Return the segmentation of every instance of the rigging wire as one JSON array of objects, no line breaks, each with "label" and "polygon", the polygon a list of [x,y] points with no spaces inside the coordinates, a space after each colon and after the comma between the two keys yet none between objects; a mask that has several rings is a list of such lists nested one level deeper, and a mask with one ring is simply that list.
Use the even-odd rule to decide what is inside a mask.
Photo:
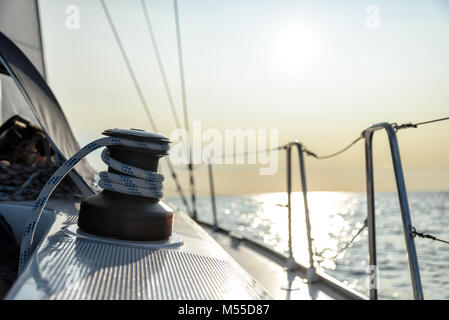
[{"label": "rigging wire", "polygon": [[[151,126],[154,131],[158,132],[157,126],[151,114],[145,98],[140,87],[123,45],[114,23],[104,0],[100,0],[107,19],[122,56],[124,60],[138,95]],[[175,172],[169,157],[165,157],[166,161],[167,161],[170,172],[174,180],[179,193],[187,210],[189,210],[188,204],[178,180]]]},{"label": "rigging wire", "polygon": [[174,169],[171,161],[168,156],[166,159],[167,159],[166,162],[169,168],[169,170],[174,181],[176,186],[176,188],[186,209],[187,212],[191,211],[190,210],[187,200],[180,184],[179,181],[177,174]]},{"label": "rigging wire", "polygon": [[148,119],[153,129],[153,130],[157,131],[157,126],[151,114],[145,98],[144,97],[140,86],[134,72],[132,67],[117,31],[114,23],[107,7],[104,0],[100,0],[107,19],[119,48],[123,59],[126,65],[130,75],[135,88],[138,94],[140,100],[143,106]]},{"label": "rigging wire", "polygon": [[175,18],[176,36],[177,43],[178,59],[180,76],[180,80],[182,97],[182,101],[184,116],[184,125],[186,130],[189,131],[189,125],[188,110],[186,90],[185,83],[185,77],[183,60],[182,43],[180,27],[179,14],[178,5],[177,0],[174,0],[174,14]]},{"label": "rigging wire", "polygon": [[[143,11],[147,27],[150,37],[154,52],[165,90],[167,97],[172,113],[176,128],[182,128],[175,106],[172,93],[170,87],[168,83],[167,77],[157,41],[155,35],[153,27],[150,18],[145,0],[141,0],[142,10]],[[190,210],[187,201],[180,185],[178,181],[177,175],[174,170],[173,165],[169,160],[167,163],[172,176],[176,184],[176,188],[181,195],[182,200],[188,213]]]},{"label": "rigging wire", "polygon": [[154,32],[146,5],[145,0],[141,0],[141,3],[151,41],[156,58],[164,86],[165,90],[174,120],[177,128],[181,128],[181,126],[174,102],[170,87],[169,86],[165,70],[160,53],[158,45]]},{"label": "rigging wire", "polygon": [[[182,94],[182,101],[184,117],[184,123],[186,131],[190,133],[189,126],[188,109],[185,82],[184,66],[183,62],[182,43],[180,26],[178,5],[177,0],[174,0],[173,3],[174,7],[174,11],[177,43],[178,59],[180,75],[181,90]],[[192,205],[192,216],[195,221],[197,218],[196,196],[194,176],[193,172],[194,170],[191,146],[190,137],[187,137],[187,141],[186,146],[188,147],[189,161],[188,167],[189,171],[190,184]]]},{"label": "rigging wire", "polygon": [[[185,128],[189,132],[188,110],[185,85],[185,79],[182,54],[181,38],[177,0],[174,0],[174,7],[177,38],[178,54],[180,73]],[[163,80],[170,106],[177,126],[180,127],[179,120],[174,105],[170,89],[169,87],[157,44],[149,18],[144,0],[141,0],[148,28],[159,67]],[[112,30],[116,39],[137,91],[152,126],[157,132],[155,123],[150,113],[147,105],[124,49],[114,25],[108,11],[104,0],[100,0],[102,4]],[[327,159],[335,157],[343,153],[359,142],[364,137],[361,135],[344,148],[334,153],[324,156],[320,156],[309,150],[303,149],[306,154],[317,159]],[[393,128],[397,131],[402,129],[411,128],[417,128],[418,126],[437,122],[449,120],[449,117],[414,123],[406,123],[402,124],[392,123]],[[192,155],[189,149],[189,154],[190,162],[188,167],[190,174],[190,179],[192,195],[192,208],[194,217],[196,218],[196,202],[193,175]],[[425,238],[444,243],[449,244],[449,241],[441,239],[427,233],[419,232],[413,227],[411,236]],[[342,252],[352,244],[358,236],[367,226],[367,218],[363,225],[349,241],[334,256],[328,259],[334,259]],[[280,147],[241,153],[239,154],[235,153],[223,155],[222,158],[232,157],[240,155],[247,155],[255,153],[275,151],[285,149],[286,145]],[[174,180],[177,182],[177,178],[170,161],[167,161]],[[326,248],[320,252],[315,251],[315,255],[323,258],[323,252],[332,249]],[[177,184],[178,192],[183,193],[178,184]],[[183,201],[187,208],[187,203],[182,194]]]}]

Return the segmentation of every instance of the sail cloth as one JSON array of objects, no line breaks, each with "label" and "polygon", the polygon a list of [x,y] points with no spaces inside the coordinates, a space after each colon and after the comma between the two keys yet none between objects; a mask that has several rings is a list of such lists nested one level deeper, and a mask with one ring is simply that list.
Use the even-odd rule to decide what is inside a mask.
[{"label": "sail cloth", "polygon": [[10,39],[14,42],[33,64],[42,76],[46,79],[42,41],[39,14],[39,9],[37,0],[0,0],[0,31],[2,32]]},{"label": "sail cloth", "polygon": [[0,74],[0,124],[2,124],[10,118],[15,115],[19,115],[24,118],[28,120],[33,125],[40,127],[40,123],[36,118],[25,99],[17,87],[14,81],[10,76],[6,75],[6,69],[4,74]]},{"label": "sail cloth", "polygon": [[[51,90],[38,70],[13,42],[0,31],[0,71],[8,75],[12,78],[35,117],[46,134],[53,148],[64,161],[81,149],[74,136],[66,118],[60,106]],[[76,167],[70,176],[84,194],[86,196],[93,193],[92,189],[92,185],[94,181],[94,171],[84,158]]]}]

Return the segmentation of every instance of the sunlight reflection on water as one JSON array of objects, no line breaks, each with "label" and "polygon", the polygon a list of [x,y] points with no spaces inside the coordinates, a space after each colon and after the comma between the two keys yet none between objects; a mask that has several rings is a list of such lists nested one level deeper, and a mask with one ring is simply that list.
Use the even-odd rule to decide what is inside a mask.
[{"label": "sunlight reflection on water", "polygon": [[[366,230],[343,252],[335,259],[329,259],[349,240],[362,225],[366,215],[366,195],[362,193],[320,192],[309,192],[309,205],[314,243],[317,253],[329,248],[322,253],[326,258],[319,262],[319,267],[346,284],[367,295],[368,243]],[[278,251],[288,253],[288,231],[287,208],[283,206],[287,203],[287,193],[268,193],[242,196],[217,196],[218,223],[224,228],[242,232],[246,236]],[[376,215],[377,247],[380,281],[379,298],[391,298],[410,299],[412,295],[399,206],[396,195],[392,193],[377,193],[376,198]],[[447,245],[424,239],[416,239],[416,243],[418,254],[425,297],[429,299],[449,299],[449,252]],[[409,198],[412,220],[417,229],[444,238],[449,237],[449,192],[437,192],[415,193],[411,192]],[[304,265],[308,266],[306,233],[302,194],[294,193],[292,197],[292,212],[293,248],[295,259]],[[198,200],[198,215],[200,220],[212,223],[210,196],[200,196]],[[169,202],[182,209],[182,204],[177,197],[168,198]]]}]

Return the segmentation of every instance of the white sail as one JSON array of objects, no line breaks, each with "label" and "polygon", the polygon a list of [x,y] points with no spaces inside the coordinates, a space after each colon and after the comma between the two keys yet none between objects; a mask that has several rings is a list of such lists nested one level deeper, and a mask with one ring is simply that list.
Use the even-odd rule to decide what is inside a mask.
[{"label": "white sail", "polygon": [[46,76],[41,31],[40,22],[38,0],[0,0],[0,31],[2,32],[16,44],[33,64],[46,80]]},{"label": "white sail", "polygon": [[[73,134],[62,110],[54,95],[46,82],[45,61],[43,49],[38,0],[0,0],[0,73],[4,73],[0,77],[0,117],[1,123],[13,115],[18,114],[35,124],[39,125],[46,133],[53,147],[62,159],[66,159],[79,150],[80,147]],[[94,178],[94,172],[86,161],[82,161],[74,171],[69,174],[85,196],[93,193],[90,186]]]}]

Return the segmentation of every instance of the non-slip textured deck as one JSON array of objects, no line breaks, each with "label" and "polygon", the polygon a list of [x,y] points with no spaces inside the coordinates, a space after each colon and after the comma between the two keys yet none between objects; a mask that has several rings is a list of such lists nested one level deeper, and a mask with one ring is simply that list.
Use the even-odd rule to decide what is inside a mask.
[{"label": "non-slip textured deck", "polygon": [[228,235],[221,232],[214,232],[212,228],[205,227],[205,230],[237,261],[263,286],[274,299],[285,300],[336,300],[359,299],[364,299],[363,295],[352,294],[352,292],[348,292],[349,288],[343,287],[343,283],[333,287],[324,281],[318,281],[314,283],[308,283],[306,274],[300,270],[289,272],[286,269],[286,263],[266,250],[262,250],[258,247],[245,242],[233,239]]},{"label": "non-slip textured deck", "polygon": [[77,222],[73,215],[60,213],[47,236],[38,247],[25,271],[8,294],[7,299],[220,299],[261,299],[270,298],[263,288],[226,253],[210,236],[188,217],[180,213],[176,214],[174,231],[183,237],[184,244],[177,248],[168,248],[154,249],[126,244],[117,244],[86,239],[65,231],[67,227]]},{"label": "non-slip textured deck", "polygon": [[[41,279],[41,285],[51,292],[50,299],[216,299],[231,298],[235,292],[241,299],[251,299],[258,298],[258,294],[247,280],[234,270],[231,264],[223,260],[175,250],[154,250],[143,248],[133,248],[83,240],[77,241],[70,240],[58,242],[54,247],[55,252],[40,261],[39,274],[45,275],[45,279]],[[66,273],[71,273],[69,278]]]}]

